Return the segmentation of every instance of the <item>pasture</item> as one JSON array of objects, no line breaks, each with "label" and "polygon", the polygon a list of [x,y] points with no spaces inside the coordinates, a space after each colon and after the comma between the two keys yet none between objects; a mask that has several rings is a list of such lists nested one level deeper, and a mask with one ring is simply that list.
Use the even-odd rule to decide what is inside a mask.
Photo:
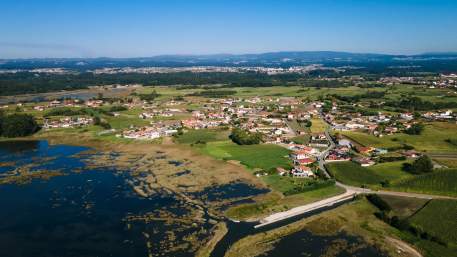
[{"label": "pasture", "polygon": [[233,160],[237,161],[251,169],[260,168],[258,169],[270,170],[279,167],[289,168],[291,165],[291,161],[287,157],[289,150],[279,146],[270,144],[248,145],[238,145],[230,141],[220,141],[216,142],[210,142],[205,145],[200,147],[201,152],[214,157],[218,159]]},{"label": "pasture", "polygon": [[319,118],[313,118],[311,119],[312,125],[310,129],[310,132],[313,133],[322,133],[326,130],[328,125],[321,119]]},{"label": "pasture", "polygon": [[406,178],[412,176],[407,173],[401,170],[402,162],[381,163],[370,167],[363,167],[353,162],[336,162],[327,164],[326,166],[331,174],[339,181],[343,183],[355,186],[368,186],[366,185],[379,186],[383,182],[387,181],[391,182],[400,179]]},{"label": "pasture", "polygon": [[444,122],[432,122],[426,124],[425,128],[421,135],[409,135],[402,133],[381,137],[377,137],[361,132],[341,132],[341,134],[361,145],[382,148],[397,148],[405,144],[413,146],[416,150],[431,153],[457,153],[457,146],[456,146],[445,141],[447,139],[454,138],[457,130],[457,124]]},{"label": "pasture", "polygon": [[227,140],[230,133],[230,131],[228,130],[212,129],[202,129],[198,130],[190,130],[181,135],[177,136],[176,139],[177,142],[183,144],[192,144],[198,142],[205,142],[222,141]]}]

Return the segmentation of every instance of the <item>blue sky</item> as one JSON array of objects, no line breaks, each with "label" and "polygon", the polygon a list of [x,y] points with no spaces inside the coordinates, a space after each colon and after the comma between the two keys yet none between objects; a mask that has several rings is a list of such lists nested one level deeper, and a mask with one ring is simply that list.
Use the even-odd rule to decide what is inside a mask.
[{"label": "blue sky", "polygon": [[243,0],[132,0],[128,1],[78,0],[1,0],[0,5],[0,58],[57,57],[131,57],[169,54],[255,53],[273,51],[301,51],[324,50],[360,52],[402,53],[408,54],[435,51],[457,51],[457,1],[451,0],[303,0]]}]

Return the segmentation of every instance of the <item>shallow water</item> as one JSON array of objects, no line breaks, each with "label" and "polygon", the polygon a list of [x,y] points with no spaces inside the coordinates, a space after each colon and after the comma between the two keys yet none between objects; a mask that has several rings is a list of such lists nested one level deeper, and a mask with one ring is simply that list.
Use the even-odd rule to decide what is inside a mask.
[{"label": "shallow water", "polygon": [[[194,256],[196,249],[192,242],[201,242],[209,236],[209,231],[213,225],[205,207],[189,203],[168,191],[160,192],[146,199],[136,195],[128,182],[133,179],[128,171],[119,170],[113,167],[95,168],[88,167],[86,159],[96,154],[88,148],[62,145],[50,145],[45,141],[0,142],[0,176],[11,174],[16,168],[25,167],[31,172],[46,170],[50,171],[57,170],[65,174],[45,180],[36,179],[26,185],[0,185],[0,257],[97,257],[188,256]],[[188,196],[203,202],[225,201],[229,199],[233,202],[248,202],[247,197],[267,192],[239,182],[230,184],[211,187]],[[230,244],[243,237],[256,232],[253,228],[253,224],[229,222],[229,233],[217,247],[213,256],[222,256]],[[292,249],[300,249],[306,252],[312,252],[315,247],[313,234],[300,235],[312,243],[305,245],[299,240],[293,237],[288,241],[289,249],[287,256],[303,256]],[[184,176],[192,171],[183,170],[179,175]],[[281,256],[272,251],[266,256]],[[277,245],[277,249],[282,250],[282,240]],[[111,157],[115,159],[119,155],[112,152]],[[223,204],[220,208],[228,207]]]},{"label": "shallow water", "polygon": [[[110,166],[99,168],[87,167],[91,157],[98,154],[85,147],[58,145],[50,145],[45,141],[16,141],[14,142],[0,142],[0,176],[16,176],[16,169],[19,168],[31,173],[39,171],[61,171],[63,175],[44,180],[36,179],[26,185],[0,185],[0,256],[5,257],[33,257],[45,256],[54,257],[117,256],[121,257],[162,256],[193,256],[196,249],[194,242],[200,243],[208,236],[213,224],[204,206],[197,206],[168,191],[160,191],[147,198],[139,197],[132,189],[130,182],[135,179],[131,177],[129,171],[118,170]],[[251,190],[249,186],[237,183],[232,186],[247,191],[234,194],[229,189],[230,195],[223,198],[253,195],[262,191]],[[190,196],[205,201],[208,193],[213,201],[213,194],[225,195],[215,189]],[[184,170],[177,175],[184,176],[191,171]],[[111,158],[117,158],[119,154],[111,153]]]}]

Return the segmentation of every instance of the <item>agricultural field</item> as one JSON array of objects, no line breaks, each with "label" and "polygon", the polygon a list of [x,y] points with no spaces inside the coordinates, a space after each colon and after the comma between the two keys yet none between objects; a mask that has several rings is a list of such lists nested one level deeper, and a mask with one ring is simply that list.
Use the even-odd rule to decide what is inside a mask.
[{"label": "agricultural field", "polygon": [[441,165],[443,165],[447,167],[448,168],[457,168],[457,158],[437,158],[432,156],[434,161],[435,161]]},{"label": "agricultural field", "polygon": [[358,186],[368,186],[366,185],[379,186],[382,182],[389,181],[393,181],[404,178],[410,177],[409,174],[401,170],[402,162],[383,163],[379,164],[369,167],[363,167],[353,162],[334,162],[326,165],[330,172],[337,180],[349,185]]},{"label": "agricultural field", "polygon": [[[457,200],[431,200],[406,197],[388,196],[380,196],[392,209],[390,216],[396,216],[403,220],[405,220],[419,231],[428,235],[425,238],[412,234],[409,229],[401,230],[396,230],[395,233],[404,241],[408,242],[416,247],[426,257],[457,257],[457,246],[456,242],[457,234],[457,230],[451,228],[457,227],[456,221],[457,205]],[[432,237],[437,239],[432,239]]]},{"label": "agricultural field", "polygon": [[383,177],[385,180],[394,181],[411,177],[412,175],[402,170],[403,164],[410,161],[397,161],[395,162],[391,162],[379,163],[375,165],[365,168],[368,170],[379,176]]},{"label": "agricultural field", "polygon": [[218,159],[231,160],[237,161],[251,169],[260,168],[258,169],[270,170],[279,167],[289,168],[291,165],[291,161],[287,157],[289,150],[279,146],[270,144],[250,145],[238,145],[230,141],[219,141],[217,142],[210,142],[202,146],[199,146],[200,151]]},{"label": "agricultural field", "polygon": [[[231,87],[230,90],[235,90],[236,92],[235,96],[240,97],[269,97],[273,96],[280,97],[280,96],[289,97],[296,96],[309,98],[309,100],[316,100],[320,97],[330,94],[336,94],[346,96],[352,96],[370,91],[382,91],[385,89],[372,88],[368,89],[354,86],[350,87],[332,88],[323,88],[292,86],[273,86],[271,87]],[[144,87],[137,91],[141,94],[150,93],[155,90],[160,95],[158,100],[162,100],[171,99],[178,96],[183,96],[198,92],[204,91],[204,89],[196,87],[195,88],[177,89],[179,87],[167,86],[153,86],[149,87]],[[216,84],[212,90],[227,90],[227,88],[218,88]]]},{"label": "agricultural field", "polygon": [[457,153],[457,146],[444,141],[450,138],[454,138],[457,130],[457,124],[442,122],[427,123],[424,130],[421,135],[409,135],[401,133],[382,137],[380,138],[360,132],[340,132],[344,135],[355,142],[364,146],[369,146],[383,148],[392,148],[401,147],[403,143],[413,146],[416,150],[431,153]]},{"label": "agricultural field", "polygon": [[310,136],[308,135],[299,135],[301,136],[297,136],[291,139],[291,141],[292,141],[299,144],[308,144],[310,140]]},{"label": "agricultural field", "polygon": [[444,169],[446,170],[435,171],[431,173],[427,174],[419,175],[404,179],[396,182],[392,185],[392,189],[396,190],[400,190],[410,192],[451,196],[457,196],[457,169]]},{"label": "agricultural field", "polygon": [[325,131],[328,126],[322,119],[318,118],[313,118],[311,119],[312,125],[310,129],[310,132],[313,133],[321,133],[325,132]]},{"label": "agricultural field", "polygon": [[410,222],[416,226],[431,234],[431,235],[439,238],[443,241],[452,246],[457,247],[457,200],[433,200],[417,213],[410,218]]},{"label": "agricultural field", "polygon": [[130,115],[121,114],[121,115],[116,117],[112,116],[103,116],[111,126],[112,128],[117,129],[126,129],[133,125],[134,126],[140,126],[138,127],[150,125],[149,124],[151,123],[147,120],[141,119],[136,116]]},{"label": "agricultural field", "polygon": [[190,130],[181,135],[177,136],[176,139],[177,142],[183,144],[193,144],[198,142],[202,143],[203,142],[226,141],[227,140],[230,133],[230,131],[228,130],[212,129],[201,129],[199,130]]},{"label": "agricultural field", "polygon": [[398,142],[392,141],[392,139],[386,136],[382,137],[376,137],[372,135],[367,134],[367,133],[351,131],[341,131],[343,132],[338,132],[342,135],[343,135],[349,139],[360,145],[365,146],[370,146],[380,148],[394,148],[401,147],[401,144]]}]

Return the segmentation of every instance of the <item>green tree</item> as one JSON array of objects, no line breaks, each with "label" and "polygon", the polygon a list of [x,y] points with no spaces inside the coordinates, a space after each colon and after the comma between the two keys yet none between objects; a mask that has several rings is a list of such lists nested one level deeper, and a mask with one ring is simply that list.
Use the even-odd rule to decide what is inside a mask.
[{"label": "green tree", "polygon": [[420,135],[422,132],[424,128],[424,125],[419,123],[417,123],[412,125],[411,126],[411,127],[405,130],[405,133],[411,135]]},{"label": "green tree", "polygon": [[34,117],[30,115],[24,114],[12,114],[7,116],[3,116],[1,124],[1,128],[2,136],[9,137],[21,137],[30,135],[38,131],[39,127]]},{"label": "green tree", "polygon": [[427,155],[423,155],[417,159],[411,164],[407,163],[405,163],[403,167],[405,171],[407,171],[413,174],[419,174],[428,173],[433,171],[433,164],[431,160]]},{"label": "green tree", "polygon": [[258,144],[263,141],[262,140],[262,135],[259,133],[251,133],[247,131],[239,129],[240,128],[236,128],[232,130],[230,137],[230,139],[235,143],[241,145],[249,145]]}]

